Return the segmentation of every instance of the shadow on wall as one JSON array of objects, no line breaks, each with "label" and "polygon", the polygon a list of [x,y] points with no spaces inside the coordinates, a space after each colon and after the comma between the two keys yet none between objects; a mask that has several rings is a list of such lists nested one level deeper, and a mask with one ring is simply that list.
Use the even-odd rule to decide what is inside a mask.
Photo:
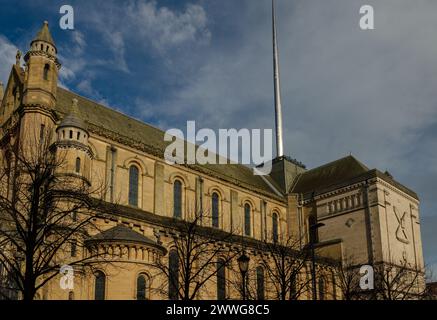
[{"label": "shadow on wall", "polygon": [[433,276],[433,281],[437,281],[437,234],[435,231],[437,228],[437,215],[432,216],[421,216],[421,229],[422,235],[423,249],[425,264],[428,268],[432,270]]}]

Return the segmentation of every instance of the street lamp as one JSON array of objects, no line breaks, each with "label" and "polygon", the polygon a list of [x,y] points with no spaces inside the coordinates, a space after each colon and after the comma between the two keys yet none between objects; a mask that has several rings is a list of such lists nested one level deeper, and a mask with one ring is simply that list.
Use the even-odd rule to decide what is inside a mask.
[{"label": "street lamp", "polygon": [[312,266],[311,270],[312,276],[312,294],[313,300],[317,300],[316,278],[315,254],[314,246],[315,240],[315,236],[314,236],[319,228],[325,226],[325,224],[321,223],[317,223],[310,225],[309,228],[311,232],[310,240],[311,256]]},{"label": "street lamp", "polygon": [[243,288],[243,300],[246,300],[246,274],[248,270],[250,258],[243,252],[241,256],[237,259],[239,266],[240,271],[242,276]]}]

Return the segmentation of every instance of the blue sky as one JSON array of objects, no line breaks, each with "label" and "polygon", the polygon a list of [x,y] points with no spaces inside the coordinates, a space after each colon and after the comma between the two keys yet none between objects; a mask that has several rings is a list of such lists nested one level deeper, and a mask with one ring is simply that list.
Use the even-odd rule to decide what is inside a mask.
[{"label": "blue sky", "polygon": [[[195,120],[198,127],[223,128],[272,128],[274,124],[270,1],[264,0],[114,1],[0,1],[0,79],[5,82],[17,48],[24,52],[44,20],[48,20],[63,66],[60,79],[65,87],[132,116],[162,128],[177,127],[184,128],[185,120]],[[351,153],[370,167],[388,171],[399,181],[417,192],[421,199],[421,217],[425,257],[428,265],[437,265],[437,206],[437,138],[437,2],[429,0],[365,0],[277,0],[279,42],[286,153],[300,160],[311,168]],[[365,3],[375,7],[375,31],[363,31],[358,28],[359,9]],[[64,31],[59,28],[59,9],[62,4],[71,4],[75,10],[75,31]]]}]

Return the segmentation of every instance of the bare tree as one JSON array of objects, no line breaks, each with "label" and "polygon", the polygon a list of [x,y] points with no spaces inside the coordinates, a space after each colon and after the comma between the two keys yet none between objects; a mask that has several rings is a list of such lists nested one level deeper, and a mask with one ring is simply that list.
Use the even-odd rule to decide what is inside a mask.
[{"label": "bare tree", "polygon": [[217,278],[229,265],[238,252],[231,245],[234,236],[232,233],[209,227],[201,226],[211,218],[206,212],[202,212],[196,213],[190,221],[175,220],[171,227],[166,232],[171,235],[172,240],[167,259],[160,259],[155,267],[159,269],[160,273],[164,275],[167,281],[162,281],[161,292],[168,294],[170,299],[189,300],[193,300],[199,297],[200,292],[206,293],[209,286],[216,284]]},{"label": "bare tree", "polygon": [[421,299],[426,294],[425,279],[425,275],[423,270],[418,270],[411,266],[405,259],[396,263],[392,262],[386,263],[381,263],[375,266],[374,267],[375,291],[374,298],[381,300],[398,300]]},{"label": "bare tree", "polygon": [[58,148],[51,130],[42,128],[40,132],[28,132],[21,140],[4,137],[1,147],[2,154],[0,174],[0,264],[11,286],[19,292],[23,300],[34,300],[39,290],[58,274],[61,266],[66,263],[72,266],[82,265],[93,256],[85,254],[84,241],[87,237],[87,231],[94,227],[95,210],[99,205],[99,200],[92,197],[100,192],[96,189],[91,190],[88,182],[79,175],[71,174],[66,171],[67,160],[66,151]]},{"label": "bare tree", "polygon": [[355,260],[353,256],[348,257],[343,259],[341,263],[338,267],[334,269],[334,274],[336,279],[335,283],[336,289],[340,291],[343,300],[360,300],[369,296],[363,292],[360,287],[360,280],[362,276],[360,273],[360,268],[362,264],[358,264],[354,262]]},{"label": "bare tree", "polygon": [[300,248],[300,239],[290,236],[283,239],[278,239],[275,241],[264,241],[259,251],[267,253],[260,255],[260,261],[266,273],[267,281],[267,287],[272,289],[274,298],[280,300],[296,300],[306,291],[311,280],[306,274],[306,267],[308,262],[309,252]]}]

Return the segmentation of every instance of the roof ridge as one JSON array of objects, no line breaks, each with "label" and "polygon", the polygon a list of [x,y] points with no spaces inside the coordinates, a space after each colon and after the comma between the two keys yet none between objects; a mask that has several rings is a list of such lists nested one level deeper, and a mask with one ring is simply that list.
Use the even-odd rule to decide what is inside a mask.
[{"label": "roof ridge", "polygon": [[305,173],[312,172],[310,171],[321,169],[325,167],[331,166],[336,163],[343,161],[349,158],[353,160],[360,165],[361,168],[367,171],[370,170],[369,168],[352,155],[348,155],[343,157],[329,162],[320,166],[310,169]]}]

